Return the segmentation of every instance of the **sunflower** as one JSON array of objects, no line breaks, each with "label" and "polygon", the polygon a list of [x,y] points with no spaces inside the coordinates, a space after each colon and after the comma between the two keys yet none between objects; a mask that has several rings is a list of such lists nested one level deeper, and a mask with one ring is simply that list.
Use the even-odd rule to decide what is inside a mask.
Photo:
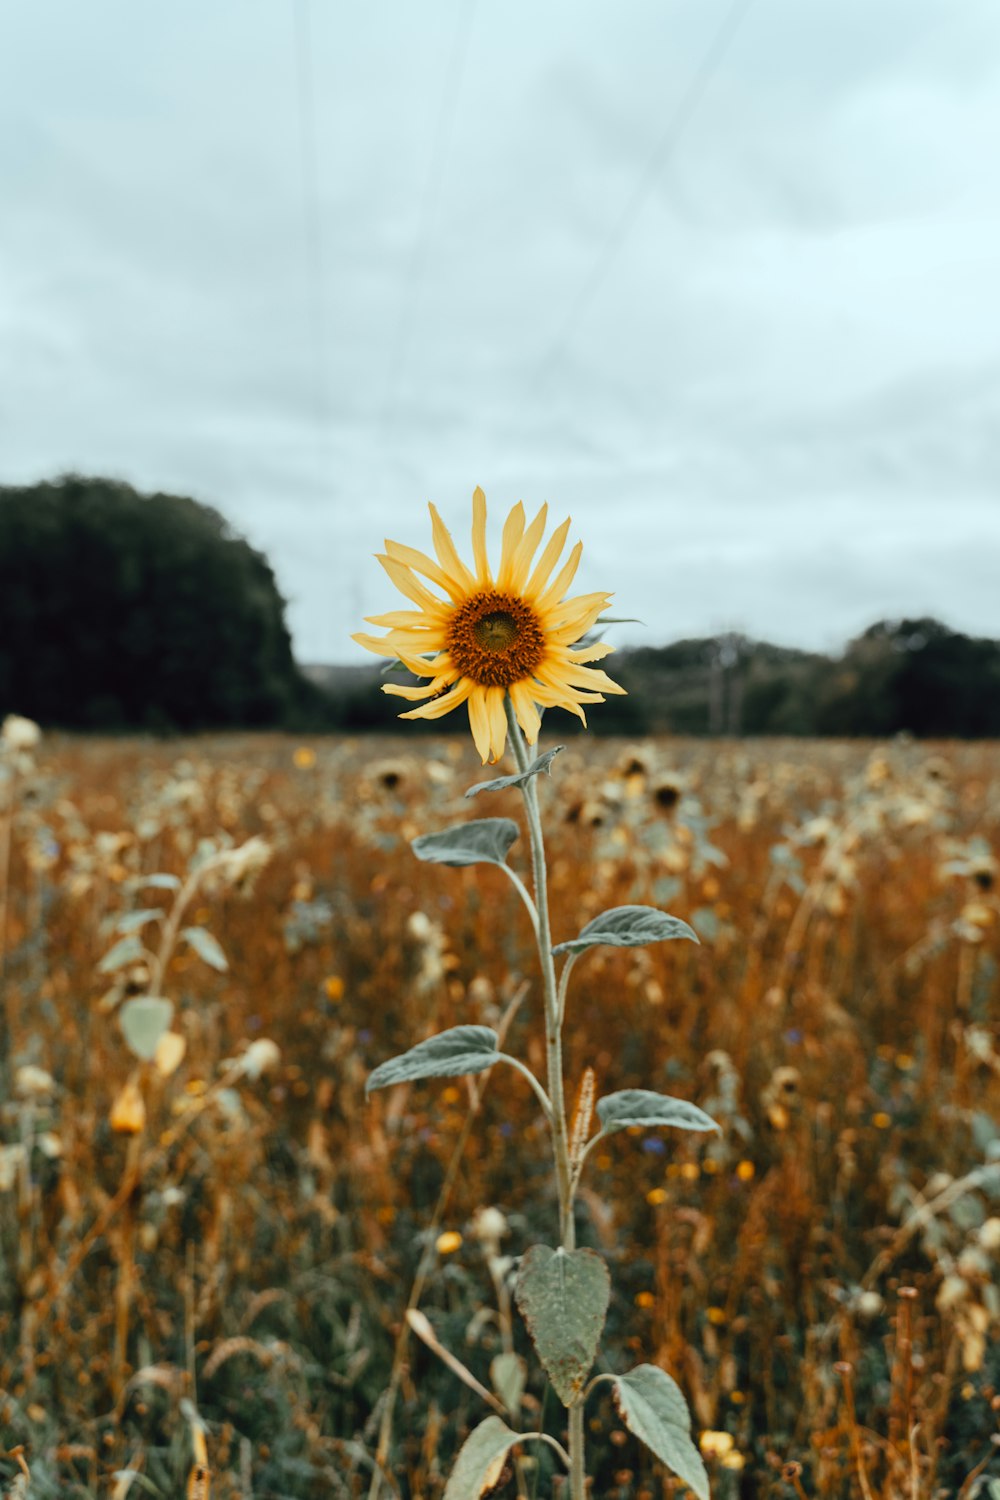
[{"label": "sunflower", "polygon": [[431,680],[424,686],[383,685],[385,693],[413,701],[428,700],[400,717],[436,719],[467,703],[472,736],[483,761],[501,758],[507,735],[506,696],[530,745],[537,743],[541,709],[560,706],[587,722],[582,705],[604,701],[604,694],[625,692],[602,671],[585,665],[605,657],[615,648],[603,642],[574,647],[595,623],[612,596],[603,592],[565,598],[579,564],[583,546],[578,541],[560,570],[553,575],[567,540],[570,519],[557,528],[534,561],[546,527],[548,508],[544,505],[529,525],[521,502],[510,511],[503,528],[500,564],[495,576],[490,567],[486,546],[486,500],[479,487],[473,495],[472,549],[474,569],[465,566],[433,503],[429,507],[438,562],[412,548],[387,540],[379,561],[396,587],[417,607],[368,618],[367,622],[389,631],[381,637],[358,633],[352,639],[375,653],[399,660],[416,676]]}]

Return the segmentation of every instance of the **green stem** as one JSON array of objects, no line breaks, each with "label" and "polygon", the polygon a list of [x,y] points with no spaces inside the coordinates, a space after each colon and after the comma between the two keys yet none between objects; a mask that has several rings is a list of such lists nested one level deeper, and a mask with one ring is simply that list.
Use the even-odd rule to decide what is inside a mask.
[{"label": "green stem", "polygon": [[[575,1248],[575,1227],[573,1215],[573,1178],[569,1149],[562,1056],[562,1014],[565,992],[560,996],[553,957],[547,887],[547,868],[535,777],[530,777],[521,786],[528,826],[531,852],[535,907],[538,919],[536,933],[544,989],[547,1066],[547,1090],[552,1112],[552,1133],[558,1195],[561,1247],[569,1252]],[[568,1408],[570,1491],[570,1500],[585,1500],[583,1403],[578,1402]],[[511,744],[519,772],[525,773],[530,765],[526,748],[509,695],[505,704]]]}]

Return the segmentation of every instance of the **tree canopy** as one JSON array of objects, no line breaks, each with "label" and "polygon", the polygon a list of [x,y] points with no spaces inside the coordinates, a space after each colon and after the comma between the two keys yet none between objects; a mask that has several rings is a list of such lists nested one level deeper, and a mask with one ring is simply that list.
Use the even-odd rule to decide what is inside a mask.
[{"label": "tree canopy", "polygon": [[268,561],[235,532],[217,511],[190,498],[162,493],[143,495],[124,482],[70,475],[52,483],[0,488],[0,713],[13,709],[51,726],[112,729],[132,727],[160,730],[273,724],[285,716],[300,690],[281,598]]}]

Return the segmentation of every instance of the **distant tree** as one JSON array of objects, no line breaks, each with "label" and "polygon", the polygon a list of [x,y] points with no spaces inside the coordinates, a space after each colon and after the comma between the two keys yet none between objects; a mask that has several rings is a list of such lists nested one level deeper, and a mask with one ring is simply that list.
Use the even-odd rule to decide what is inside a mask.
[{"label": "distant tree", "polygon": [[190,729],[214,726],[257,726],[278,723],[301,698],[302,686],[293,661],[283,602],[267,560],[234,532],[218,512],[189,498],[159,493],[144,497],[124,482],[71,475],[52,483],[0,488],[0,713],[13,709],[51,725],[96,728]]}]

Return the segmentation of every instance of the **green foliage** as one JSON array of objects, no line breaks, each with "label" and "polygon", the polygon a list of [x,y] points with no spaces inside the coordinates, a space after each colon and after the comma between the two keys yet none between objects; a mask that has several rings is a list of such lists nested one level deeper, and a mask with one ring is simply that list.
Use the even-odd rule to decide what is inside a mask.
[{"label": "green foliage", "polygon": [[52,483],[0,488],[0,715],[10,708],[50,725],[85,728],[162,730],[276,724],[311,693],[294,666],[282,599],[266,559],[235,534],[218,512],[189,498],[165,494],[142,495],[123,482],[71,475]]},{"label": "green foliage", "polygon": [[566,747],[560,745],[552,748],[536,758],[525,771],[504,776],[476,784],[466,791],[465,796],[469,798],[485,791],[495,791],[513,787],[520,787],[526,785],[532,777],[542,774],[551,775],[552,760]]},{"label": "green foliage", "polygon": [[499,1058],[497,1033],[488,1027],[468,1025],[453,1028],[426,1039],[403,1054],[383,1063],[369,1075],[366,1085],[366,1093],[399,1083],[426,1078],[458,1076],[479,1073],[491,1067]]},{"label": "green foliage", "polygon": [[226,972],[229,966],[224,951],[215,936],[204,928],[194,926],[182,929],[181,935],[204,962],[219,972]]},{"label": "green foliage", "polygon": [[423,861],[458,867],[484,863],[502,865],[506,863],[506,856],[519,834],[517,824],[506,818],[492,818],[474,821],[440,832],[421,836],[413,840],[411,846],[417,857]]},{"label": "green foliage", "polygon": [[701,1109],[687,1101],[644,1089],[630,1089],[613,1093],[602,1098],[597,1102],[596,1111],[602,1127],[601,1134],[606,1136],[634,1126],[648,1128],[665,1126],[703,1132],[713,1130],[721,1133],[720,1125]]},{"label": "green foliage", "polygon": [[624,1375],[613,1378],[615,1400],[626,1427],[695,1492],[700,1500],[709,1500],[709,1482],[703,1461],[691,1437],[691,1418],[684,1398],[675,1381],[657,1366],[643,1364]]},{"label": "green foliage", "polygon": [[162,1035],[170,1025],[174,1010],[173,1003],[160,997],[144,996],[126,1001],[119,1014],[119,1021],[127,1044],[134,1055],[144,1061],[152,1060]]},{"label": "green foliage", "polygon": [[563,1404],[568,1407],[579,1398],[596,1355],[610,1296],[610,1277],[603,1259],[591,1249],[566,1250],[537,1245],[531,1247],[522,1259],[515,1290],[516,1302],[530,1333],[541,1362]]},{"label": "green foliage", "polygon": [[575,954],[596,946],[635,947],[668,940],[687,939],[698,943],[698,936],[687,923],[651,907],[639,905],[626,905],[606,910],[584,926],[577,938],[555,945],[553,952]]},{"label": "green foliage", "polygon": [[505,1469],[507,1456],[513,1446],[522,1439],[498,1417],[490,1416],[474,1430],[461,1449],[445,1489],[443,1500],[475,1500],[494,1489]]}]

